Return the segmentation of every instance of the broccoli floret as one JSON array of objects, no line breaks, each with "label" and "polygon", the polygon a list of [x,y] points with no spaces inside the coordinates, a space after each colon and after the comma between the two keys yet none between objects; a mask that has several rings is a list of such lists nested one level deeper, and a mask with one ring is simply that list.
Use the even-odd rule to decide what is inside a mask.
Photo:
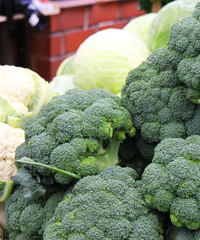
[{"label": "broccoli floret", "polygon": [[43,237],[44,240],[61,239],[69,239],[73,240],[78,239],[92,240],[127,239],[131,240],[140,239],[144,239],[159,240],[163,239],[162,233],[162,223],[156,214],[150,211],[148,207],[144,203],[141,191],[136,181],[137,175],[136,171],[128,167],[123,168],[119,166],[111,166],[99,171],[96,175],[84,177],[75,184],[71,192],[64,197],[57,207],[54,215],[46,226]]},{"label": "broccoli floret", "polygon": [[191,230],[184,227],[179,228],[174,226],[171,226],[168,231],[165,238],[167,240],[198,240],[200,237],[200,232],[199,228],[198,230]]},{"label": "broccoli floret", "polygon": [[5,211],[7,220],[6,221],[6,227],[9,232],[9,239],[12,240],[21,239],[19,240],[26,239],[31,239],[29,240],[35,239],[42,240],[43,231],[47,223],[54,213],[55,208],[62,199],[64,195],[64,191],[59,189],[52,191],[47,191],[45,197],[41,197],[35,200],[28,200],[24,197],[24,193],[22,185],[16,185],[14,192],[10,195],[5,204]]},{"label": "broccoli floret", "polygon": [[185,139],[177,138],[167,138],[160,142],[155,148],[155,153],[152,162],[146,168],[142,176],[142,188],[146,203],[150,208],[159,210],[160,211],[170,213],[170,217],[172,224],[178,227],[186,227],[193,230],[200,228],[200,209],[199,205],[200,193],[199,189],[200,185],[200,135],[193,135]]},{"label": "broccoli floret", "polygon": [[[31,159],[35,162],[53,166],[57,168],[77,174],[81,177],[95,174],[100,170],[108,166],[113,166],[119,163],[118,152],[120,143],[124,141],[127,136],[134,136],[136,131],[133,125],[130,113],[122,105],[121,99],[114,94],[103,89],[93,89],[86,91],[79,89],[73,89],[68,91],[64,94],[53,98],[48,104],[43,105],[39,113],[35,118],[28,121],[25,127],[25,142],[16,149],[16,160],[25,157]],[[73,178],[56,172],[51,169],[47,169],[42,166],[37,166],[24,163],[20,166],[24,167],[36,175],[38,174],[44,177],[52,178],[57,182],[63,184],[67,184],[71,182]]]},{"label": "broccoli floret", "polygon": [[200,84],[199,77],[199,59],[200,53],[199,34],[200,24],[199,20],[200,4],[197,4],[192,16],[185,18],[181,21],[173,25],[171,29],[167,47],[159,48],[152,52],[150,56],[136,68],[130,71],[127,77],[126,82],[121,91],[122,105],[130,111],[132,118],[134,127],[141,132],[141,136],[142,140],[150,144],[157,144],[165,138],[185,138],[191,135],[200,134],[195,119],[198,104]]}]

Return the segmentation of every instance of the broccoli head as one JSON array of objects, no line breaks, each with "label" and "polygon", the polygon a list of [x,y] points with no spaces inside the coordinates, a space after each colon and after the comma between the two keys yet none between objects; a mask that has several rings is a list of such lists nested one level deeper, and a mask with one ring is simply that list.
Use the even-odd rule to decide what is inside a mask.
[{"label": "broccoli head", "polygon": [[62,199],[64,195],[64,190],[57,187],[52,190],[47,190],[46,195],[43,197],[38,198],[34,200],[29,200],[24,197],[24,191],[22,185],[16,185],[14,190],[7,200],[5,204],[5,211],[7,220],[6,221],[6,227],[9,234],[9,239],[12,240],[33,239],[42,240],[43,231],[47,223],[54,213],[55,208]]},{"label": "broccoli head", "polygon": [[[118,156],[118,151],[120,143],[124,141],[127,136],[135,136],[135,129],[133,125],[131,116],[127,109],[122,106],[121,99],[112,93],[103,89],[93,89],[86,91],[79,89],[73,89],[68,91],[64,94],[53,98],[50,102],[42,107],[38,115],[28,121],[25,127],[25,142],[16,149],[16,160],[26,157],[43,164],[49,165],[77,174],[81,177],[95,174],[104,167],[116,165],[119,161]],[[39,174],[45,177],[53,178],[57,182],[63,184],[69,184],[72,178],[43,167],[33,165],[21,164],[35,174]],[[22,166],[16,162],[17,167]]]},{"label": "broccoli head", "polygon": [[[127,77],[126,82],[121,91],[122,103],[124,107],[128,109],[132,117],[134,127],[140,131],[142,140],[151,144],[156,144],[165,138],[185,138],[191,135],[200,134],[200,128],[197,127],[198,123],[192,120],[197,110],[200,93],[199,68],[200,51],[199,36],[200,23],[199,19],[200,11],[200,4],[197,4],[193,16],[185,18],[181,21],[173,25],[171,29],[167,47],[159,48],[152,52],[145,62],[136,68],[130,71]],[[187,124],[188,120],[191,124]]]},{"label": "broccoli head", "polygon": [[160,211],[169,213],[172,224],[178,227],[187,227],[188,229],[195,230],[200,228],[200,173],[200,135],[193,135],[185,139],[177,138],[167,138],[161,141],[155,148],[155,153],[152,162],[145,169],[142,175],[142,189],[146,204],[153,209],[157,209]]},{"label": "broccoli head", "polygon": [[72,240],[78,239],[83,240],[96,240],[127,239],[131,240],[140,239],[159,240],[163,239],[162,234],[162,223],[157,214],[151,212],[144,202],[141,191],[137,178],[137,174],[134,169],[127,167],[123,168],[119,166],[110,166],[98,172],[97,175],[87,176],[77,182],[70,193],[66,195],[56,208],[55,213],[46,226],[44,231],[43,240],[50,240],[55,239],[59,240],[63,239]]}]

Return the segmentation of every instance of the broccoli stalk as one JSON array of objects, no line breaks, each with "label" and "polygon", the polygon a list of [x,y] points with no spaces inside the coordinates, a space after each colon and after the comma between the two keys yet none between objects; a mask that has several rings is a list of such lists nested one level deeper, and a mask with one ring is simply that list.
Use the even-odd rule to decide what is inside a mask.
[{"label": "broccoli stalk", "polygon": [[[119,148],[121,143],[126,139],[126,135],[124,131],[120,130],[115,130],[111,138],[105,140],[101,140],[100,142],[100,146],[96,154],[95,153],[95,158],[96,158],[98,162],[99,170],[101,170],[106,167],[113,166],[117,166],[120,160],[119,159]],[[129,131],[128,136],[131,137],[135,136],[136,132],[136,130],[133,126]]]},{"label": "broccoli stalk", "polygon": [[99,170],[101,170],[106,167],[110,166],[114,166],[117,165],[119,161],[118,154],[120,143],[118,136],[119,135],[119,131],[115,131],[111,139],[105,140],[100,141],[100,147],[95,155],[96,158],[98,162],[99,168]]},{"label": "broccoli stalk", "polygon": [[71,177],[78,180],[82,178],[79,175],[63,170],[53,166],[44,164],[42,163],[36,162],[31,159],[26,157],[22,157],[21,159],[17,160],[14,161],[27,164],[30,164],[35,165],[47,168],[63,174],[67,176]]}]

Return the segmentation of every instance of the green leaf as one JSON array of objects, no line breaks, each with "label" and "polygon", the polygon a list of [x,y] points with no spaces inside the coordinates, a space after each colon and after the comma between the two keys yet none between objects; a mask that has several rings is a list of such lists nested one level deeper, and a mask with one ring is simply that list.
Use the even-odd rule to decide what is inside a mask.
[{"label": "green leaf", "polygon": [[10,116],[18,118],[19,116],[17,112],[15,110],[4,98],[0,97],[0,122],[7,123],[7,118]]},{"label": "green leaf", "polygon": [[31,201],[39,198],[45,196],[46,192],[46,189],[36,181],[28,171],[24,169],[19,169],[19,170],[16,175],[12,177],[12,179],[14,182],[23,186],[24,198]]}]

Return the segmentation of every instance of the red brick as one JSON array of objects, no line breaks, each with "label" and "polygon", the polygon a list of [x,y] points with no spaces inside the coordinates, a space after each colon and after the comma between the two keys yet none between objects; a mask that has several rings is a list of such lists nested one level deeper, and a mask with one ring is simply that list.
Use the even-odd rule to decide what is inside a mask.
[{"label": "red brick", "polygon": [[90,29],[78,31],[76,31],[70,32],[65,34],[65,51],[66,53],[76,51],[82,42],[86,39],[91,35],[95,33],[96,31],[96,29],[94,28]]},{"label": "red brick", "polygon": [[84,20],[85,8],[83,7],[81,8],[76,8],[61,10],[61,13],[57,15],[50,16],[49,19],[49,30],[52,32],[68,29],[78,27],[80,27],[84,25]]},{"label": "red brick", "polygon": [[34,67],[33,71],[34,70],[36,72],[47,81],[50,81],[51,78],[50,73],[50,63],[48,59],[44,58],[35,58]]},{"label": "red brick", "polygon": [[51,81],[56,75],[57,70],[59,66],[64,59],[62,58],[58,58],[60,59],[56,59],[50,60],[49,65],[50,63],[50,67],[49,71],[50,77],[49,81]]},{"label": "red brick", "polygon": [[104,25],[99,27],[99,30],[105,30],[103,29],[114,28],[121,29],[130,21],[122,20],[124,21],[114,23],[112,24],[104,24]]},{"label": "red brick", "polygon": [[138,2],[136,1],[132,1],[128,2],[123,2],[121,5],[121,18],[123,18],[137,16],[147,13],[145,11],[141,10],[139,10],[138,6]]},{"label": "red brick", "polygon": [[50,42],[48,34],[44,34],[40,32],[32,32],[30,35],[29,42],[28,40],[29,46],[29,50],[30,54],[36,55],[39,56],[49,56],[50,51],[49,50],[49,44]]},{"label": "red brick", "polygon": [[40,58],[36,57],[37,58],[31,58],[33,59],[29,62],[33,65],[30,65],[30,69],[31,69],[36,72],[47,81],[49,82],[56,76],[56,72],[59,66],[63,60],[63,58],[53,59],[44,58]]},{"label": "red brick", "polygon": [[108,3],[106,4],[98,4],[94,5],[89,8],[89,24],[94,24],[106,21],[112,20],[116,20],[118,17],[118,3]]},{"label": "red brick", "polygon": [[58,34],[60,35],[51,36],[50,39],[50,56],[56,56],[62,54],[63,44],[63,38],[62,34]]}]

